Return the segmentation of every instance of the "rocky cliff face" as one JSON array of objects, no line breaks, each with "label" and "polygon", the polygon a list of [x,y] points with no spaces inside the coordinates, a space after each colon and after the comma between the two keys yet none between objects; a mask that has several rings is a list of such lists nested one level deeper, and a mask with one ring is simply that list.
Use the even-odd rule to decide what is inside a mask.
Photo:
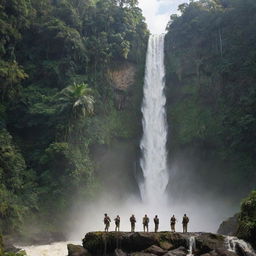
[{"label": "rocky cliff face", "polygon": [[122,62],[124,63],[119,63],[115,68],[111,69],[108,71],[109,77],[112,83],[113,87],[119,90],[125,91],[131,86],[135,83],[135,79],[137,71],[137,68],[135,64],[128,62]]},{"label": "rocky cliff face", "polygon": [[234,216],[222,222],[217,232],[220,234],[224,235],[228,235],[233,236],[237,234],[239,224],[238,220],[239,216],[239,214],[235,214]]},{"label": "rocky cliff face", "polygon": [[133,89],[131,87],[135,84],[136,80],[137,71],[137,67],[135,64],[128,62],[124,62],[116,64],[114,68],[108,70],[108,75],[111,85],[114,87],[115,91],[115,100],[116,106],[118,110],[122,110],[126,107],[127,103],[128,91]]}]

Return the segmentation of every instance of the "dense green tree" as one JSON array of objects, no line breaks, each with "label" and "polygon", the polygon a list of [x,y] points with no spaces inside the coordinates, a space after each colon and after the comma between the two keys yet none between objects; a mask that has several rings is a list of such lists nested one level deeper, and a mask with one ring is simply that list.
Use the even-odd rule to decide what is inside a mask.
[{"label": "dense green tree", "polygon": [[249,242],[256,248],[256,243],[255,239],[256,235],[256,191],[252,191],[250,195],[245,199],[243,201],[241,207],[240,215],[239,219],[239,223],[238,234],[237,232],[238,237],[245,240]]},{"label": "dense green tree", "polygon": [[35,176],[33,171],[27,169],[24,159],[13,143],[12,138],[8,132],[4,129],[0,129],[0,134],[0,202],[0,214],[1,218],[0,225],[0,230],[5,234],[21,231],[21,226],[27,214],[32,211],[37,209],[37,186],[35,182]]},{"label": "dense green tree", "polygon": [[61,91],[59,100],[60,102],[62,111],[66,111],[71,114],[72,114],[77,118],[80,114],[84,117],[88,114],[93,114],[94,110],[94,99],[92,95],[92,91],[88,86],[87,84],[83,83],[79,84],[75,83],[72,85],[67,87]]}]

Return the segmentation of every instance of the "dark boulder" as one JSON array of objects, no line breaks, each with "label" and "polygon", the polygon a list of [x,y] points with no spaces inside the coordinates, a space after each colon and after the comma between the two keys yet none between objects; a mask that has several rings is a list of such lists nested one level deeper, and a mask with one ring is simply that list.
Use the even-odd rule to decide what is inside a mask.
[{"label": "dark boulder", "polygon": [[203,256],[238,256],[237,254],[231,251],[224,249],[218,249],[214,250],[208,253],[200,255]]},{"label": "dark boulder", "polygon": [[175,247],[172,243],[171,243],[167,241],[161,241],[160,239],[159,244],[159,246],[164,250],[169,251],[176,248]]},{"label": "dark boulder", "polygon": [[78,245],[68,244],[67,246],[68,252],[68,256],[90,256],[90,255],[86,249],[82,246]]},{"label": "dark boulder", "polygon": [[151,246],[144,251],[144,252],[149,253],[151,253],[155,255],[160,256],[164,255],[166,252],[166,250],[164,250],[160,247],[155,245],[153,245]]},{"label": "dark boulder", "polygon": [[216,234],[206,233],[201,233],[200,235],[196,236],[196,246],[197,254],[201,255],[202,254],[208,253],[214,250],[219,249],[226,249],[225,239],[224,236]]},{"label": "dark boulder", "polygon": [[130,256],[155,256],[157,255],[149,253],[141,252],[134,252],[136,253],[131,253]]},{"label": "dark boulder", "polygon": [[187,255],[187,251],[185,247],[179,247],[179,248],[169,251],[165,254],[163,255],[166,256],[185,256]]},{"label": "dark boulder", "polygon": [[120,249],[116,249],[115,252],[114,256],[127,256],[127,253],[124,252]]}]

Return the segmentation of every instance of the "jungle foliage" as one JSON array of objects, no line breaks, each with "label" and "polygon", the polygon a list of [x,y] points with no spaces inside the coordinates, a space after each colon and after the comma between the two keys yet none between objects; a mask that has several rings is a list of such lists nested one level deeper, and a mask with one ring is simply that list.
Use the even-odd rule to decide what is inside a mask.
[{"label": "jungle foliage", "polygon": [[180,15],[172,15],[167,28],[168,32],[166,36],[166,61],[168,105],[168,118],[171,125],[170,151],[174,154],[189,148],[193,159],[199,158],[194,175],[205,181],[212,181],[206,183],[207,189],[217,190],[222,194],[228,192],[232,195],[236,194],[236,188],[239,187],[240,197],[247,194],[250,190],[255,189],[256,175],[256,92],[256,53],[255,49],[256,39],[256,2],[252,0],[201,0],[179,5]]},{"label": "jungle foliage", "polygon": [[92,159],[91,149],[94,145],[101,144],[107,145],[116,138],[129,139],[138,136],[139,130],[137,121],[139,113],[137,105],[140,101],[136,97],[140,85],[135,86],[135,90],[123,93],[136,95],[131,97],[134,102],[124,109],[120,110],[115,106],[115,91],[106,75],[108,70],[116,64],[128,61],[136,64],[139,70],[143,70],[148,35],[148,31],[140,9],[136,0],[3,0],[0,4],[0,197],[0,233],[8,234],[21,232],[26,220],[44,223],[43,229],[54,230],[65,218],[66,214],[72,205],[72,199],[91,199],[98,189],[94,171],[95,165]]},{"label": "jungle foliage", "polygon": [[256,239],[255,241],[256,233],[256,192],[255,190],[251,192],[251,194],[245,199],[244,199],[241,205],[241,209],[239,219],[239,226],[237,234],[239,238],[243,239],[251,243],[254,248],[256,248]]}]

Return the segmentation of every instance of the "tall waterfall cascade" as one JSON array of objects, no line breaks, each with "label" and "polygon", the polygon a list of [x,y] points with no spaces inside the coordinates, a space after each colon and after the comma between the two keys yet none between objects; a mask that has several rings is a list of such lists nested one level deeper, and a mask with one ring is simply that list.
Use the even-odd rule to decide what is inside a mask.
[{"label": "tall waterfall cascade", "polygon": [[166,98],[164,93],[165,85],[164,47],[164,40],[165,34],[155,35],[150,36],[148,44],[144,85],[144,96],[141,110],[143,115],[143,134],[140,145],[142,156],[140,162],[144,178],[140,185],[140,190],[143,203],[151,206],[156,205],[165,200],[165,191],[168,184],[167,157],[167,151],[166,147],[167,137],[167,126],[165,105],[166,103]]}]

